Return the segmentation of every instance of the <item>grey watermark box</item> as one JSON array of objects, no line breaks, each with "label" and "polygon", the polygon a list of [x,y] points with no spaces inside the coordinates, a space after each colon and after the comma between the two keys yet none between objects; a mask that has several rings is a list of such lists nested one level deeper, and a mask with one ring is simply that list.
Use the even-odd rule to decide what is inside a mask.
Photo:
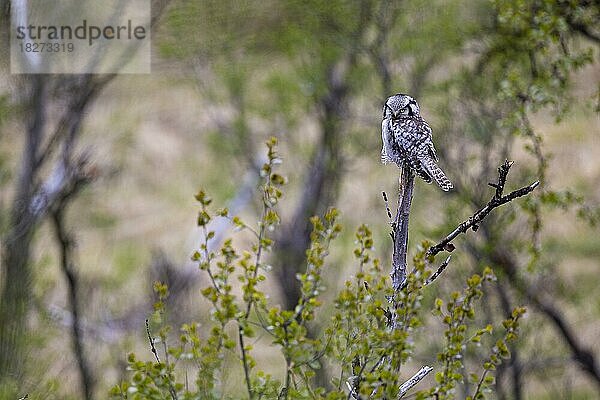
[{"label": "grey watermark box", "polygon": [[47,73],[149,73],[151,64],[150,0],[17,0],[12,2],[10,38],[11,44],[11,73],[24,74]]}]

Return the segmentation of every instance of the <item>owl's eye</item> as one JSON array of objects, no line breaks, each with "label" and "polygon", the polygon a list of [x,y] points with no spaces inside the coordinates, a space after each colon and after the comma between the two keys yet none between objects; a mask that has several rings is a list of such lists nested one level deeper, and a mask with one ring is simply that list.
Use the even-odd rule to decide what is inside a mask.
[{"label": "owl's eye", "polygon": [[405,115],[409,114],[409,112],[408,107],[405,107],[400,109],[400,113],[401,115]]},{"label": "owl's eye", "polygon": [[383,115],[384,119],[387,115],[389,115],[393,116],[394,114],[393,109],[386,103],[383,108]]}]

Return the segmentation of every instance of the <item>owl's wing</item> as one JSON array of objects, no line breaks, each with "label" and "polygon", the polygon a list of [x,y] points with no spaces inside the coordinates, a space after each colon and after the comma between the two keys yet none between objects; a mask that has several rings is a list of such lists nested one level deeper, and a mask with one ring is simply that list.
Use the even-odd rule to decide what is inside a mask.
[{"label": "owl's wing", "polygon": [[437,161],[438,160],[432,138],[432,131],[428,124],[425,121],[422,126],[422,128],[424,132],[427,136],[426,141],[427,145],[427,149],[430,157],[435,161]]},{"label": "owl's wing", "polygon": [[385,147],[383,147],[381,153],[381,161],[383,164],[387,164],[391,162],[392,161],[388,156],[385,150]]},{"label": "owl's wing", "polygon": [[391,157],[390,158],[391,150],[389,124],[387,119],[382,120],[382,140],[381,161],[384,165],[393,161]]},{"label": "owl's wing", "polygon": [[429,141],[428,146],[429,155],[430,155],[433,160],[437,162],[438,161],[433,141]]}]

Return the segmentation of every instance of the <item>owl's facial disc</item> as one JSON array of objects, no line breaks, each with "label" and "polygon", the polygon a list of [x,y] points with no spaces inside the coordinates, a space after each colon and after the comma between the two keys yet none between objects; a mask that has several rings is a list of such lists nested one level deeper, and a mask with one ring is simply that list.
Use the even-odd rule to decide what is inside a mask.
[{"label": "owl's facial disc", "polygon": [[412,116],[419,115],[419,108],[415,100],[410,96],[403,94],[396,94],[396,95],[389,97],[384,105],[383,110],[383,118],[390,118],[397,119],[401,117]]}]

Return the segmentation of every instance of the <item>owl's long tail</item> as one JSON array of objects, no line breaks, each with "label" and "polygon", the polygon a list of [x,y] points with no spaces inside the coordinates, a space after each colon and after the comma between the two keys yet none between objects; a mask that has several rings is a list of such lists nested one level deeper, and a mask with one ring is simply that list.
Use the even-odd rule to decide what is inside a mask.
[{"label": "owl's long tail", "polygon": [[432,178],[433,178],[443,191],[449,191],[454,187],[443,171],[439,168],[434,160],[430,157],[424,157],[420,160],[423,167]]}]

